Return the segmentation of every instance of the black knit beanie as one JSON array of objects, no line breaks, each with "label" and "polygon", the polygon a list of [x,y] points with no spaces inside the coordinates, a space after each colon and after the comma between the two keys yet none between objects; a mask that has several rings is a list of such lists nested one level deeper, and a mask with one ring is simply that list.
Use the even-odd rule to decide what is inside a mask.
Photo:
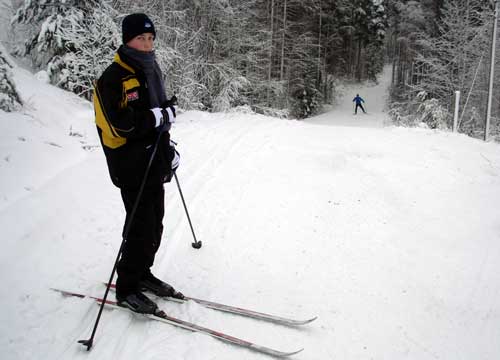
[{"label": "black knit beanie", "polygon": [[123,19],[122,24],[122,38],[123,44],[127,43],[135,37],[141,34],[146,33],[152,33],[155,38],[156,34],[153,22],[149,18],[148,16],[142,13],[135,13],[127,16]]}]

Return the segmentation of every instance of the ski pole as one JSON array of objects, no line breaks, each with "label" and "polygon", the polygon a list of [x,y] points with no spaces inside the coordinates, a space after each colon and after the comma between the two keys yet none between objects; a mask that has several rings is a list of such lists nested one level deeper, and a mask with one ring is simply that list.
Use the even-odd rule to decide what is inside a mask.
[{"label": "ski pole", "polygon": [[194,240],[193,244],[192,242],[192,247],[196,249],[200,249],[202,245],[202,242],[197,240],[195,234],[192,224],[184,198],[176,172],[174,172],[174,175],[177,185],[181,198],[184,207],[188,220],[191,230]]},{"label": "ski pole", "polygon": [[159,132],[158,137],[155,144],[141,183],[133,208],[124,230],[123,237],[120,247],[115,260],[114,264],[100,307],[94,326],[90,339],[84,340],[80,340],[77,342],[85,346],[86,346],[88,352],[92,348],[93,342],[102,313],[116,270],[119,261],[131,227],[132,222],[139,204],[152,163],[155,155],[163,132],[170,130],[170,123],[167,122]]}]

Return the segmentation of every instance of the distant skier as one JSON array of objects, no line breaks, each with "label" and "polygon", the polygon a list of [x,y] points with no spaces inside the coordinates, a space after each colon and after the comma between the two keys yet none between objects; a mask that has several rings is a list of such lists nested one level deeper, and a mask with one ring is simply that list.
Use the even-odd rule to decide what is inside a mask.
[{"label": "distant skier", "polygon": [[366,102],[358,95],[360,94],[356,94],[356,97],[352,101],[356,103],[355,110],[355,114],[357,114],[358,107],[360,107],[364,114],[365,113],[366,115],[366,112],[362,104],[364,102]]}]

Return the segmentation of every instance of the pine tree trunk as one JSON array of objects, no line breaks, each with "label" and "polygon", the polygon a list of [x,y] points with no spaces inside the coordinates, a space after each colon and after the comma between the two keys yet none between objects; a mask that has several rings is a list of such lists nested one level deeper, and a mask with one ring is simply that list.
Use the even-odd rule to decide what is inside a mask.
[{"label": "pine tree trunk", "polygon": [[319,2],[319,21],[318,42],[318,53],[317,74],[317,82],[316,87],[319,88],[321,80],[321,37],[322,19],[321,4],[321,0]]},{"label": "pine tree trunk", "polygon": [[287,30],[287,26],[286,22],[287,18],[287,0],[284,0],[284,4],[283,25],[282,40],[281,55],[280,76],[280,81],[284,80],[283,79],[284,71],[284,62],[285,42],[285,35]]},{"label": "pine tree trunk", "polygon": [[[395,85],[395,81],[396,63],[396,58],[397,46],[396,39],[394,39],[394,41],[392,43],[392,68],[391,81],[391,85],[393,86]],[[394,33],[394,38],[396,38],[396,36]]]},{"label": "pine tree trunk", "polygon": [[269,58],[268,79],[267,100],[268,106],[271,106],[270,99],[270,90],[269,88],[271,84],[272,74],[272,59],[273,49],[274,27],[274,0],[271,0],[271,4],[270,33],[270,37]]},{"label": "pine tree trunk", "polygon": [[356,74],[356,76],[358,81],[362,80],[361,79],[361,55],[362,41],[360,38],[358,41],[357,57]]}]

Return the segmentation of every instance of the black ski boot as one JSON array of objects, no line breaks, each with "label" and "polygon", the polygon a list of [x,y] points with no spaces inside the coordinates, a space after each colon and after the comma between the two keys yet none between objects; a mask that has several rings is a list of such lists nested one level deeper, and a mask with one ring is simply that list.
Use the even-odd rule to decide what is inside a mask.
[{"label": "black ski boot", "polygon": [[178,299],[183,299],[185,298],[183,294],[177,291],[170,285],[160,280],[150,273],[144,277],[140,282],[140,287],[142,291],[149,291],[154,294],[160,297],[170,297]]},{"label": "black ski boot", "polygon": [[117,305],[123,307],[128,308],[133,311],[137,313],[146,314],[155,314],[158,309],[157,304],[150,299],[145,295],[140,292],[136,292],[123,297],[122,297],[117,294],[116,297],[117,301]]}]

